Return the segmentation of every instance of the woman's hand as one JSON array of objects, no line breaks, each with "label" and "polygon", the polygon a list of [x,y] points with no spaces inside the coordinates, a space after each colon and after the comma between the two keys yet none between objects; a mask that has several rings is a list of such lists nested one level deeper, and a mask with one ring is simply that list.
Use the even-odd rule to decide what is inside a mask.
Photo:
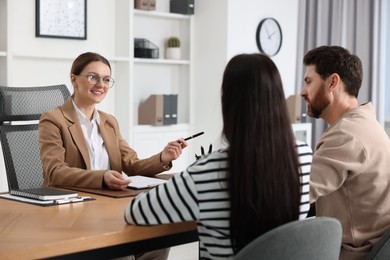
[{"label": "woman's hand", "polygon": [[183,149],[188,146],[188,143],[182,138],[179,139],[175,141],[172,141],[167,144],[163,150],[161,154],[161,159],[162,163],[168,163],[172,161],[178,159],[181,154]]},{"label": "woman's hand", "polygon": [[130,182],[131,182],[131,180],[124,177],[119,172],[111,170],[107,170],[104,174],[103,181],[104,179],[104,182],[108,187],[109,188],[113,190],[125,190]]}]

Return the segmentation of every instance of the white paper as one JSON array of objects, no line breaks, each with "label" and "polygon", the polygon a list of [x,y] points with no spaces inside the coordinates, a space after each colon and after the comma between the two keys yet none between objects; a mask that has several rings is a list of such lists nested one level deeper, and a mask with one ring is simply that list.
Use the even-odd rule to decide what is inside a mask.
[{"label": "white paper", "polygon": [[135,176],[127,177],[133,182],[129,183],[128,187],[136,189],[142,189],[154,187],[156,186],[164,183],[168,181],[167,180],[149,177],[143,176],[136,175],[138,176]]}]

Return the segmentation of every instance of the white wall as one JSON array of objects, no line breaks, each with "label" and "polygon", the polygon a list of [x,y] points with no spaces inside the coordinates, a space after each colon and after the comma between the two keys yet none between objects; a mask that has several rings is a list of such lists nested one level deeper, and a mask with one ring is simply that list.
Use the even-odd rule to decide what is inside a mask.
[{"label": "white wall", "polygon": [[[87,51],[92,51],[100,53],[108,58],[114,56],[114,30],[115,22],[114,15],[115,8],[114,1],[106,0],[99,0],[87,1],[87,8],[88,12],[87,19],[87,40],[54,39],[50,38],[35,37],[35,0],[7,0],[7,17],[8,41],[7,52],[12,63],[7,72],[8,86],[39,86],[57,84],[66,84],[72,92],[72,88],[69,78],[69,73],[72,61],[80,54]],[[109,93],[108,98],[98,107],[110,113],[114,113],[113,106],[108,104],[113,102],[114,93]]]},{"label": "white wall", "polygon": [[[195,37],[193,77],[194,89],[191,95],[193,106],[191,117],[193,121],[192,129],[196,132],[205,130],[205,134],[202,138],[191,140],[193,147],[207,146],[211,143],[219,147],[222,124],[220,108],[220,89],[223,71],[227,62],[233,55],[243,52],[249,53],[258,51],[255,39],[256,28],[261,19],[265,17],[275,17],[279,22],[283,31],[283,44],[280,52],[273,58],[281,73],[286,96],[294,93],[296,54],[297,44],[298,0],[195,0],[194,32]],[[56,83],[66,83],[71,90],[69,79],[69,72],[71,63],[76,56],[85,51],[96,51],[109,58],[114,56],[115,33],[114,26],[121,26],[120,22],[115,25],[115,1],[109,0],[98,0],[88,1],[87,40],[78,40],[39,38],[35,38],[35,0],[0,0],[0,7],[6,6],[7,1],[8,29],[9,41],[8,52],[12,57],[12,68],[7,73],[8,81],[10,86],[17,86],[46,85]],[[114,103],[115,86],[99,108],[109,113],[115,114]],[[0,192],[7,190],[4,176],[5,172],[0,158]],[[115,79],[115,64],[113,63],[113,76]],[[0,78],[0,84],[5,81]]]},{"label": "white wall", "polygon": [[235,0],[230,2],[229,8],[228,31],[228,59],[241,52],[259,52],[256,44],[255,35],[257,27],[260,21],[266,17],[273,17],[278,21],[281,27],[283,42],[279,53],[272,58],[276,64],[280,71],[286,96],[294,94],[296,73],[295,63],[297,52],[298,16],[298,0]]},{"label": "white wall", "polygon": [[227,60],[228,9],[226,0],[198,0],[195,4],[195,17],[194,36],[195,40],[194,49],[194,87],[193,100],[194,106],[192,110],[193,126],[194,132],[204,131],[205,134],[202,140],[194,139],[192,145],[194,147],[207,146],[211,143],[215,143],[219,144],[219,138],[222,124],[220,108],[220,89],[223,70],[226,64]]},{"label": "white wall", "polygon": [[272,1],[262,0],[197,0],[195,6],[195,54],[194,83],[195,87],[194,96],[195,101],[194,128],[198,131],[205,131],[205,136],[202,143],[194,139],[194,146],[207,146],[211,142],[216,147],[221,146],[220,137],[222,126],[222,119],[220,105],[220,90],[223,71],[228,60],[238,53],[249,53],[258,52],[255,36],[258,24],[264,17],[274,17],[281,25],[283,36],[283,42],[280,52],[272,58],[278,67],[282,77],[286,97],[295,93],[296,71],[295,66],[297,57],[298,10],[299,0],[276,0]]}]

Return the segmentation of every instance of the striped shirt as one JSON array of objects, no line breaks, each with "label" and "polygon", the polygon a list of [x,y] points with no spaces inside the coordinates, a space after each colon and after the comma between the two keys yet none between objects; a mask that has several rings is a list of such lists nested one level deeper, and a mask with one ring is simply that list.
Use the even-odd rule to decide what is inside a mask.
[{"label": "striped shirt", "polygon": [[[185,171],[174,176],[170,181],[136,197],[129,205],[125,211],[125,219],[127,223],[138,225],[151,225],[189,221],[197,221],[198,231],[200,242],[199,247],[201,259],[228,259],[234,256],[233,250],[231,245],[229,225],[230,205],[227,184],[228,179],[227,152],[222,149],[199,159]],[[304,143],[297,141],[297,146],[301,171],[300,177],[302,189],[299,219],[305,219],[309,209],[309,178],[312,155],[312,149]]]}]

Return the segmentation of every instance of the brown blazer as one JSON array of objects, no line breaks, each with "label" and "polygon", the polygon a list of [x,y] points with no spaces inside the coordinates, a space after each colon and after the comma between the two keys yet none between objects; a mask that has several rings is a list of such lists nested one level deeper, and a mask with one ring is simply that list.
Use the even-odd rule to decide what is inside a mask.
[{"label": "brown blazer", "polygon": [[[39,124],[39,133],[40,155],[43,164],[44,186],[56,186],[60,185],[78,187],[102,188],[103,182],[103,177],[105,170],[91,170],[90,160],[86,142],[74,107],[70,98],[63,105],[42,114]],[[145,175],[152,176],[165,170],[160,163],[160,153],[145,159],[138,159],[136,152],[128,146],[127,142],[121,137],[118,122],[112,115],[99,111],[100,119],[100,125],[99,129],[108,153],[111,169],[120,172],[124,172],[128,175]]]}]

